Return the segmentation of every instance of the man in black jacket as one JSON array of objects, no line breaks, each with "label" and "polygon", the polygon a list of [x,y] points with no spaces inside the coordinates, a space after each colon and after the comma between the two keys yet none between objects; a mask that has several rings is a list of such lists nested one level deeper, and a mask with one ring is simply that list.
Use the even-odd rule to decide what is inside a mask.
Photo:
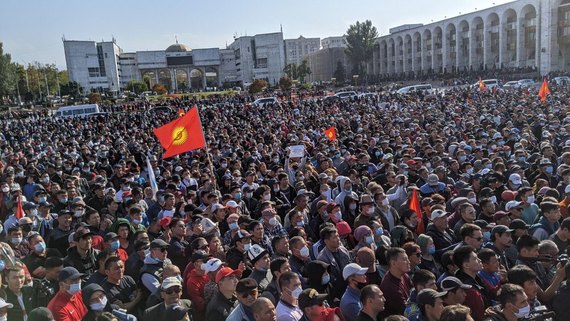
[{"label": "man in black jacket", "polygon": [[428,225],[426,235],[432,237],[436,250],[441,250],[449,247],[453,244],[457,242],[453,231],[449,228],[447,219],[448,213],[441,209],[437,209],[432,212],[430,218],[431,223]]},{"label": "man in black jacket", "polygon": [[[11,321],[25,321],[24,316],[34,308],[32,300],[33,296],[33,288],[29,286],[24,286],[25,274],[23,264],[18,264],[6,269],[6,275],[7,287],[5,288],[6,294],[6,302],[13,306],[8,308],[7,318]],[[19,298],[21,295],[21,302]]]},{"label": "man in black jacket", "polygon": [[225,321],[231,312],[239,303],[235,294],[236,288],[238,281],[238,277],[241,272],[238,270],[234,270],[228,267],[222,267],[216,274],[215,280],[218,285],[218,290],[210,301],[207,306],[206,313],[208,321]]},{"label": "man in black jacket", "polygon": [[191,302],[185,299],[181,299],[182,291],[182,285],[178,278],[174,277],[169,277],[164,279],[161,286],[161,290],[160,294],[163,300],[163,301],[158,304],[146,309],[142,317],[142,321],[155,321],[163,319],[163,317],[166,311],[168,306],[177,304],[181,306],[186,309],[191,309]]},{"label": "man in black jacket", "polygon": [[64,266],[71,266],[77,269],[80,273],[84,274],[83,281],[86,282],[91,275],[97,270],[98,266],[96,258],[99,252],[99,251],[92,248],[92,236],[93,234],[88,228],[80,227],[74,234],[74,240],[77,244],[76,246],[69,249],[67,255],[64,260]]}]

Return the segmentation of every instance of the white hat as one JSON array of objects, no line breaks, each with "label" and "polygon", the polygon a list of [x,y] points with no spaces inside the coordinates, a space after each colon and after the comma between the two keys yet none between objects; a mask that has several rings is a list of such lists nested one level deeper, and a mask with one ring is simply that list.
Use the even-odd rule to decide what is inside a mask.
[{"label": "white hat", "polygon": [[212,272],[216,271],[222,266],[222,262],[220,259],[216,258],[212,258],[207,261],[207,262],[202,264],[202,269],[206,272]]},{"label": "white hat", "polygon": [[232,208],[236,208],[240,206],[235,202],[236,201],[231,200],[227,202],[226,205],[226,206]]},{"label": "white hat", "polygon": [[509,181],[516,185],[521,185],[522,183],[522,179],[520,175],[515,173],[514,173],[509,176]]},{"label": "white hat", "polygon": [[221,209],[225,209],[226,207],[218,203],[214,204],[213,204],[211,208],[211,212],[213,213],[218,210]]},{"label": "white hat", "polygon": [[343,270],[343,279],[346,280],[351,276],[356,274],[357,275],[364,275],[368,272],[368,268],[364,268],[359,265],[355,263],[351,263],[347,265],[346,265]]},{"label": "white hat", "polygon": [[174,277],[169,277],[165,279],[164,279],[161,286],[161,289],[167,289],[174,286],[182,286],[181,283],[178,278]]},{"label": "white hat", "polygon": [[259,245],[257,244],[253,244],[249,249],[247,253],[248,257],[252,264],[253,264],[257,261],[263,257],[263,255],[268,254],[268,251]]},{"label": "white hat", "polygon": [[12,307],[13,309],[13,304],[9,303],[7,303],[4,299],[0,298],[0,309],[7,307],[11,309]]},{"label": "white hat", "polygon": [[447,216],[450,213],[444,212],[446,211],[439,209],[435,209],[437,210],[432,211],[429,219],[432,221],[438,218]]},{"label": "white hat", "polygon": [[500,132],[496,132],[493,136],[492,139],[494,140],[500,138],[501,138],[503,137],[501,133]]},{"label": "white hat", "polygon": [[200,222],[203,228],[203,233],[206,234],[210,233],[213,230],[217,227],[217,223],[215,223],[211,220],[208,218],[203,218]]},{"label": "white hat", "polygon": [[505,206],[505,210],[508,211],[509,211],[514,208],[519,207],[522,203],[523,202],[516,201],[512,200],[514,201],[509,201]]}]

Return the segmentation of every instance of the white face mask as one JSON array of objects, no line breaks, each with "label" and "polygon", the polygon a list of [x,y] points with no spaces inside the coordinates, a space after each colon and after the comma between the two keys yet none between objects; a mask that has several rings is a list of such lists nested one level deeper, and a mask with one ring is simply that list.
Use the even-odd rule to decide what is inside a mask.
[{"label": "white face mask", "polygon": [[371,207],[367,209],[367,213],[370,215],[374,214],[375,210],[375,208],[373,207]]},{"label": "white face mask", "polygon": [[300,287],[298,287],[291,291],[291,295],[294,299],[298,299],[299,295],[301,294],[303,290],[302,287],[298,286]]},{"label": "white face mask", "polygon": [[477,200],[476,197],[471,197],[473,198],[468,198],[468,202],[472,204],[476,204]]},{"label": "white face mask", "polygon": [[80,281],[77,283],[71,284],[68,290],[66,291],[71,295],[73,295],[81,290],[81,281]]},{"label": "white face mask", "polygon": [[273,226],[277,225],[278,222],[276,218],[275,217],[271,217],[273,218],[269,219],[268,224],[269,222],[269,225]]},{"label": "white face mask", "polygon": [[300,255],[305,258],[309,257],[309,248],[306,246],[304,246],[304,247],[300,249]]},{"label": "white face mask", "polygon": [[269,194],[264,194],[263,196],[263,200],[265,201],[269,201],[271,199],[271,195]]},{"label": "white face mask", "polygon": [[387,198],[384,198],[382,202],[382,206],[388,206],[389,204],[389,202]]},{"label": "white face mask", "polygon": [[535,197],[536,196],[532,195],[528,197],[528,203],[534,203],[535,201]]},{"label": "white face mask", "polygon": [[107,299],[105,295],[100,301],[94,304],[90,304],[90,308],[95,311],[101,311],[105,308],[107,304]]}]

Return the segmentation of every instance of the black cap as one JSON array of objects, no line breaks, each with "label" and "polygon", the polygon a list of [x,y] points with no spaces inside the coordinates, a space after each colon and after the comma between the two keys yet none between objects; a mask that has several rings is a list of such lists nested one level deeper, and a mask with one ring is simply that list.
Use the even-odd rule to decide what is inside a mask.
[{"label": "black cap", "polygon": [[65,267],[60,271],[59,276],[58,278],[60,282],[63,282],[70,279],[76,279],[80,278],[85,275],[79,272],[76,268],[72,267]]},{"label": "black cap", "polygon": [[109,242],[111,240],[118,239],[119,237],[116,233],[112,232],[107,232],[109,233],[105,234],[104,239],[105,242]]},{"label": "black cap", "polygon": [[511,229],[504,225],[498,225],[494,227],[493,227],[490,232],[491,234],[492,235],[496,233],[502,234],[506,233],[510,233],[514,231],[515,230]]},{"label": "black cap", "polygon": [[154,239],[150,244],[150,249],[159,248],[168,248],[169,246],[169,244],[163,240],[161,239]]},{"label": "black cap", "polygon": [[246,278],[239,280],[236,286],[236,292],[239,294],[249,293],[249,292],[254,290],[258,288],[258,284],[257,281],[251,278]]},{"label": "black cap", "polygon": [[512,220],[509,226],[509,229],[515,230],[518,229],[525,229],[525,230],[529,228],[529,224],[528,226],[522,219],[516,219]]},{"label": "black cap", "polygon": [[197,250],[199,251],[194,252],[191,257],[192,262],[197,262],[195,261],[201,260],[204,262],[206,262],[209,257],[208,253],[202,250]]},{"label": "black cap", "polygon": [[438,292],[432,289],[424,289],[417,294],[416,301],[418,305],[419,306],[430,305],[434,306],[437,298],[441,298],[447,294],[447,291],[442,292]]},{"label": "black cap", "polygon": [[309,288],[302,291],[298,298],[298,305],[301,310],[304,310],[304,308],[322,304],[326,299],[328,295],[326,294],[319,294],[318,291],[312,288]]},{"label": "black cap", "polygon": [[82,238],[89,235],[93,235],[93,233],[89,228],[83,227],[79,227],[75,232],[73,237],[75,241],[77,241]]}]

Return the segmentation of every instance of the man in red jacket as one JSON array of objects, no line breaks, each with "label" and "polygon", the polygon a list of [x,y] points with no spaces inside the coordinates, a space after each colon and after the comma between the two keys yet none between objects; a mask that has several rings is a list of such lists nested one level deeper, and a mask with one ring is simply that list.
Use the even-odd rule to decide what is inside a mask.
[{"label": "man in red jacket", "polygon": [[82,300],[81,291],[81,278],[83,274],[78,272],[78,270],[72,267],[66,267],[59,273],[59,291],[48,304],[48,308],[53,314],[55,321],[81,321],[87,313],[87,310]]},{"label": "man in red jacket", "polygon": [[186,290],[192,303],[193,311],[193,320],[197,321],[201,321],[205,320],[206,302],[204,296],[204,286],[209,280],[209,278],[202,266],[209,258],[208,254],[205,251],[199,250],[192,254],[191,260],[194,267],[191,271],[186,282]]}]

